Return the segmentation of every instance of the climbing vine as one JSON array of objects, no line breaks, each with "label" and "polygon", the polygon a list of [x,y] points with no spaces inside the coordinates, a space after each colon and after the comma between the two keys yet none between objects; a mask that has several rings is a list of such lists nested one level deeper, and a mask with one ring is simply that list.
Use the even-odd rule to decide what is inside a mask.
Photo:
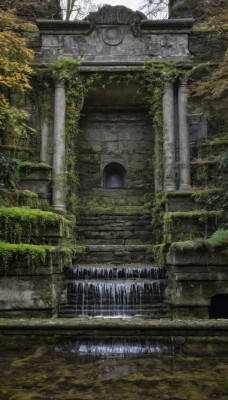
[{"label": "climbing vine", "polygon": [[[50,66],[49,70],[44,73],[42,72],[43,77],[39,79],[40,84],[44,86],[42,91],[39,85],[39,91],[44,94],[41,101],[41,113],[44,117],[50,113],[50,87],[52,91],[56,81],[65,80],[66,86],[66,120],[65,124],[66,142],[65,173],[65,178],[67,190],[67,209],[71,212],[75,214],[77,210],[77,190],[79,185],[78,168],[77,162],[78,154],[78,149],[77,144],[80,131],[79,122],[85,99],[89,91],[93,90],[99,86],[104,89],[113,83],[121,85],[127,85],[131,82],[137,82],[145,97],[152,120],[153,125],[158,133],[159,146],[162,148],[163,134],[162,96],[164,79],[174,82],[177,78],[186,74],[185,70],[174,63],[146,62],[144,71],[140,73],[132,73],[122,74],[116,73],[112,74],[82,73],[80,70],[80,63],[73,60],[59,60]],[[160,164],[158,170],[163,171]]]},{"label": "climbing vine", "polygon": [[98,74],[83,75],[79,70],[80,62],[69,60],[59,60],[49,68],[54,82],[65,78],[66,86],[66,119],[65,123],[66,145],[65,168],[65,176],[67,191],[67,209],[74,214],[77,212],[77,190],[79,185],[78,168],[77,163],[78,153],[77,140],[80,132],[79,123],[82,108],[83,108],[85,98],[89,90],[93,90],[93,89],[100,79],[100,75]]}]

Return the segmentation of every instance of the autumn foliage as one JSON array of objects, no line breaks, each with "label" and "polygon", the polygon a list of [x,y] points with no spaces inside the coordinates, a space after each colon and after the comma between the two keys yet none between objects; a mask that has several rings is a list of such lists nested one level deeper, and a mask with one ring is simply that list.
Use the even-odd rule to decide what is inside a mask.
[{"label": "autumn foliage", "polygon": [[0,130],[1,134],[15,136],[25,135],[28,131],[29,128],[26,123],[27,114],[19,104],[13,105],[11,107],[11,98],[12,94],[17,95],[18,98],[23,98],[24,94],[30,89],[29,78],[32,72],[30,64],[33,58],[33,52],[27,46],[28,42],[27,35],[28,32],[34,31],[35,27],[31,24],[19,21],[14,15],[14,10],[4,11],[0,9],[0,94]]}]

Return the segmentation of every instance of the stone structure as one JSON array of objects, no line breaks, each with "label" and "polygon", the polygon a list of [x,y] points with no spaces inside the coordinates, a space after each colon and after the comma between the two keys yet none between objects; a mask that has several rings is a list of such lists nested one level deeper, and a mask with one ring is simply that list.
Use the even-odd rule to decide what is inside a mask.
[{"label": "stone structure", "polygon": [[[129,71],[137,72],[141,70],[145,61],[177,61],[187,65],[191,64],[192,58],[188,49],[188,37],[192,24],[192,20],[148,21],[143,14],[121,7],[105,6],[96,13],[91,13],[85,21],[72,22],[39,20],[37,23],[40,30],[42,43],[38,61],[45,65],[50,64],[59,59],[73,59],[81,62],[82,71],[103,71],[110,73]],[[95,189],[103,186],[103,172],[109,162],[118,162],[126,169],[126,180],[125,189],[141,187],[147,190],[153,187],[150,176],[143,183],[140,171],[149,172],[151,167],[151,160],[154,137],[148,118],[145,113],[145,100],[136,96],[139,87],[131,87],[121,88],[121,97],[119,87],[111,87],[105,91],[97,91],[89,96],[85,103],[85,117],[82,121],[82,135],[79,141],[81,173],[81,189]],[[184,90],[179,89],[179,134],[177,125],[174,129],[174,87],[171,87],[169,96],[166,88],[164,94],[164,119],[167,133],[164,143],[164,149],[166,162],[164,187],[169,190],[173,190],[180,185],[181,190],[189,188],[189,153],[180,151],[180,172],[181,182],[176,182],[176,171],[175,144],[178,134],[184,147],[189,143],[186,102],[183,97],[187,99]],[[59,160],[64,157],[64,149],[56,135],[56,130],[60,125],[59,106],[55,100],[54,123],[54,161],[53,168],[54,176],[61,176],[60,166],[56,167],[55,158]],[[46,147],[47,125],[45,122],[42,126],[42,146]],[[61,156],[56,156],[56,146],[61,147]],[[56,183],[54,183],[53,198],[56,197]],[[176,82],[177,86],[184,87],[181,83]],[[62,186],[59,192],[65,192]],[[63,204],[57,207],[64,208]],[[167,183],[171,179],[173,183]],[[89,154],[89,163],[87,160]]]},{"label": "stone structure", "polygon": [[227,7],[227,0],[169,0],[169,18],[187,18],[192,17],[196,20],[203,20],[210,16],[216,15],[222,7]]},{"label": "stone structure", "polygon": [[57,19],[61,19],[61,10],[59,0],[1,0],[1,7],[15,9],[18,16],[30,21],[34,21],[35,22],[37,18]]},{"label": "stone structure", "polygon": [[[76,231],[77,239],[84,247],[76,256],[75,264],[112,263],[114,270],[121,265],[139,263],[146,264],[155,262],[150,247],[158,241],[154,228],[151,224],[151,212],[147,205],[151,203],[151,195],[164,189],[166,196],[160,207],[164,207],[164,221],[159,221],[160,227],[159,238],[166,253],[171,242],[208,237],[215,229],[221,213],[205,211],[205,204],[192,198],[191,185],[200,185],[194,168],[199,168],[190,164],[190,143],[199,141],[207,135],[207,125],[204,118],[195,114],[188,106],[187,81],[183,78],[172,79],[165,73],[159,78],[163,80],[162,112],[164,131],[160,132],[152,123],[148,111],[145,94],[138,80],[121,81],[120,77],[143,73],[145,62],[149,61],[162,64],[167,62],[178,63],[178,68],[191,70],[194,62],[214,60],[213,51],[205,34],[192,30],[193,23],[192,14],[182,10],[183,1],[172,1],[170,14],[179,18],[160,21],[147,20],[144,15],[121,6],[105,6],[82,21],[67,21],[57,20],[58,12],[54,14],[52,19],[37,19],[40,36],[40,47],[36,54],[36,62],[43,71],[58,60],[71,60],[80,61],[80,74],[102,73],[110,79],[107,85],[95,87],[85,99],[79,123],[80,134],[73,146],[77,151],[79,190],[72,188],[79,204]],[[217,265],[213,257],[208,260],[203,249],[200,263],[194,249],[189,260],[181,258],[182,251],[171,246],[166,261],[163,260],[167,274],[162,283],[163,303],[161,309],[164,317],[183,316],[187,309],[193,316],[208,317],[211,298],[217,295],[227,295],[225,284],[228,278],[224,270],[225,261],[223,256]],[[64,212],[67,208],[67,195],[65,161],[69,151],[66,145],[65,129],[67,89],[70,84],[68,76],[63,74],[55,84],[50,102],[51,115],[37,118],[37,128],[41,135],[40,146],[40,161],[52,165],[36,164],[28,171],[21,169],[21,187],[36,191],[41,199],[49,200],[54,210]],[[36,307],[55,311],[63,264],[50,264],[46,267],[51,281],[37,290],[42,294]],[[10,294],[4,309],[16,307],[22,292],[25,292],[27,308],[34,309],[36,304],[31,304],[30,293],[36,293],[32,282],[24,286],[23,279],[17,285],[11,277],[15,290],[15,298]],[[67,308],[66,282],[65,289],[59,297],[62,316]],[[217,44],[217,54],[222,58],[224,42]],[[151,98],[157,87],[155,82],[151,92]],[[49,293],[45,304],[44,290]],[[50,4],[55,8],[56,4],[53,0]],[[210,289],[206,288],[210,279]],[[202,52],[203,45],[206,50]]]}]

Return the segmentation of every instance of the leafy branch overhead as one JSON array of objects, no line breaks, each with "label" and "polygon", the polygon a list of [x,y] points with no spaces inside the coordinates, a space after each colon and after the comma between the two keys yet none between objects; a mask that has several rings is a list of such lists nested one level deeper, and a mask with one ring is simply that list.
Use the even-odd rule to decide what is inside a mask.
[{"label": "leafy branch overhead", "polygon": [[14,16],[14,10],[4,11],[0,9],[0,64],[0,129],[3,133],[9,133],[17,135],[27,133],[28,128],[26,121],[27,114],[22,108],[16,105],[11,106],[10,95],[15,94],[19,97],[24,95],[26,91],[30,90],[29,78],[32,72],[30,64],[33,58],[33,52],[27,47],[28,43],[27,34],[36,29],[32,24],[21,22]]}]

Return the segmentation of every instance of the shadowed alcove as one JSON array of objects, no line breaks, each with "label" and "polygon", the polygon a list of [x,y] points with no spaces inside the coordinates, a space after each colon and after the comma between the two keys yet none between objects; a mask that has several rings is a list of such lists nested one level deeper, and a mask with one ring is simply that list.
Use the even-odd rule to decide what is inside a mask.
[{"label": "shadowed alcove", "polygon": [[108,189],[118,189],[124,188],[125,184],[125,180],[126,172],[125,168],[119,163],[115,162],[111,162],[111,163],[105,166],[103,173],[103,186]]},{"label": "shadowed alcove", "polygon": [[209,308],[209,317],[212,318],[228,318],[228,294],[220,294],[213,296],[211,299],[211,305]]}]

